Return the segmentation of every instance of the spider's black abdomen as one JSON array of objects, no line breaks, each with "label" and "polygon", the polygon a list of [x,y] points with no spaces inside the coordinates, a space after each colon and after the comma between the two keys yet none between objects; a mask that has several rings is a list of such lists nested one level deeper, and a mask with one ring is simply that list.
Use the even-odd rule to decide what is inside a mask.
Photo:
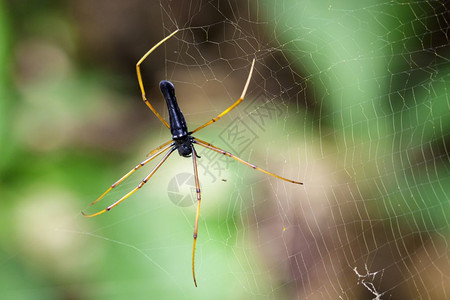
[{"label": "spider's black abdomen", "polygon": [[176,140],[177,139],[182,139],[188,136],[187,125],[184,117],[177,103],[174,85],[168,81],[164,80],[160,82],[160,88],[163,95],[166,101],[168,109],[169,115],[169,123],[172,136],[172,139]]}]

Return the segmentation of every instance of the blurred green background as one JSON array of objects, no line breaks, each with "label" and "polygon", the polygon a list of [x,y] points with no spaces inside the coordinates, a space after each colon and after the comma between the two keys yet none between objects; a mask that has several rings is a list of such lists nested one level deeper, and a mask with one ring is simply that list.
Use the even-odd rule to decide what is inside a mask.
[{"label": "blurred green background", "polygon": [[[0,299],[252,299],[268,298],[283,299],[373,299],[445,298],[449,293],[450,174],[449,169],[450,79],[449,6],[439,1],[408,2],[374,1],[219,1],[204,3],[192,1],[63,1],[0,1],[0,279]],[[107,214],[90,219],[81,217],[80,211],[100,210],[136,185],[145,174],[144,170],[91,209],[89,205],[112,183],[145,158],[145,154],[171,137],[168,131],[141,101],[134,65],[149,48],[178,27],[183,30],[154,53],[143,67],[145,87],[156,108],[167,117],[157,84],[164,78],[176,83],[179,103],[191,127],[199,126],[233,103],[240,94],[254,56],[258,60],[245,102],[220,121],[196,135],[225,149],[235,148],[241,157],[278,174],[306,182],[302,188],[275,180],[241,165],[214,160],[202,151],[199,168],[203,199],[196,263],[198,289],[193,286],[191,271],[192,232],[196,208],[190,203],[176,203],[170,196],[171,182],[177,174],[192,173],[192,162],[174,154],[143,190]],[[247,127],[247,140],[235,140],[229,132]],[[192,194],[188,187],[183,193]]]}]

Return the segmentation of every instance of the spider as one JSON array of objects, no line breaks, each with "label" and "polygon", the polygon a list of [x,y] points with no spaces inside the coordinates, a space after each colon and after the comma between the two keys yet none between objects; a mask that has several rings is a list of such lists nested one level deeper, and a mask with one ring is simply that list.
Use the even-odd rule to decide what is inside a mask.
[{"label": "spider", "polygon": [[185,119],[177,103],[174,86],[171,82],[164,80],[160,82],[160,89],[165,99],[168,109],[170,125],[164,120],[147,99],[142,80],[140,67],[143,62],[152,52],[181,30],[177,29],[169,35],[164,38],[154,46],[140,59],[136,65],[137,76],[142,95],[143,101],[165,126],[170,129],[172,138],[149,153],[147,158],[141,162],[108,188],[101,196],[91,203],[91,205],[96,203],[128,177],[137,170],[167,150],[166,154],[162,158],[148,175],[133,189],[116,201],[102,210],[92,214],[81,213],[87,217],[94,217],[110,210],[132,195],[144,185],[156,172],[159,168],[175,150],[178,150],[179,155],[185,157],[192,157],[197,199],[197,206],[193,237],[192,266],[192,273],[194,284],[197,288],[197,282],[195,274],[195,255],[201,199],[201,194],[197,166],[197,158],[200,158],[195,150],[194,145],[198,145],[219,153],[229,157],[254,169],[279,179],[292,183],[302,185],[302,182],[296,181],[271,173],[243,160],[236,156],[209,143],[192,136],[192,134],[217,121],[241,103],[244,98],[251,79],[255,63],[255,59],[253,59],[246,83],[239,99],[216,117],[197,128],[192,131],[188,131]]}]

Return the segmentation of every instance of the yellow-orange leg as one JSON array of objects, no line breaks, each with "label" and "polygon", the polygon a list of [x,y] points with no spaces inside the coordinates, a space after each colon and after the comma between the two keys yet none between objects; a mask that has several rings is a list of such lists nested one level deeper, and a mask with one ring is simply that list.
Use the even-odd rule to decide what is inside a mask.
[{"label": "yellow-orange leg", "polygon": [[198,225],[200,209],[201,199],[201,194],[199,181],[198,174],[196,158],[197,155],[195,150],[193,146],[192,147],[192,151],[194,175],[195,181],[197,200],[197,209],[195,221],[194,232],[193,236],[194,240],[193,243],[192,264],[192,270],[194,283],[197,288],[197,285],[195,273],[195,256],[196,244],[198,229]]},{"label": "yellow-orange leg", "polygon": [[[158,163],[150,173],[142,180],[140,184],[121,198],[115,202],[99,212],[88,215],[81,213],[86,217],[93,217],[101,214],[105,212],[110,210],[119,204],[133,194],[145,184],[155,173],[159,168],[173,152],[176,148],[172,147],[166,154]],[[158,153],[153,156],[156,157]],[[167,146],[166,148],[170,147],[171,146]],[[161,151],[161,152],[165,150],[166,149],[162,150]],[[147,159],[148,160],[151,158]]]},{"label": "yellow-orange leg", "polygon": [[150,103],[147,99],[144,87],[142,80],[142,74],[141,76],[140,66],[143,61],[156,49],[179,31],[179,29],[177,29],[169,35],[167,36],[150,49],[137,63],[136,66],[137,76],[142,95],[142,98],[145,103],[151,110],[161,121],[166,127],[170,129],[169,125],[155,109]]},{"label": "yellow-orange leg", "polygon": [[272,173],[262,169],[250,163],[245,161],[238,157],[237,157],[230,153],[199,139],[195,138],[194,139],[193,143],[194,143],[209,149],[227,156],[236,160],[237,161],[242,163],[254,169],[274,177],[291,183],[303,185],[303,183],[289,179],[283,177]]},{"label": "yellow-orange leg", "polygon": [[255,62],[255,59],[253,59],[252,63],[247,80],[242,93],[239,99],[224,111],[216,117],[210,120],[204,124],[192,131],[190,134],[194,133],[207,126],[217,121],[237,106],[242,102],[244,98],[248,88],[253,71]]},{"label": "yellow-orange leg", "polygon": [[126,174],[108,188],[103,194],[90,204],[90,205],[94,205],[96,203],[100,200],[114,188],[138,169],[146,164],[152,160],[170,147],[174,145],[173,141],[169,139],[169,141],[161,145],[152,151],[147,155],[151,157],[149,157],[137,165]]},{"label": "yellow-orange leg", "polygon": [[156,152],[164,147],[169,144],[172,144],[169,147],[173,145],[174,145],[173,140],[170,140],[166,142],[158,147],[159,148],[154,149],[148,153],[147,152],[146,157],[150,157],[151,156]]}]

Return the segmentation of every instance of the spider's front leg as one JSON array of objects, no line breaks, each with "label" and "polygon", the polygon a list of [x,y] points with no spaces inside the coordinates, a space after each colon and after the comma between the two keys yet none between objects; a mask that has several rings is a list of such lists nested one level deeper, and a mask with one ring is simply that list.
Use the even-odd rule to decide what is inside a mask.
[{"label": "spider's front leg", "polygon": [[198,176],[197,163],[196,158],[198,157],[193,145],[191,145],[192,151],[193,165],[195,182],[197,198],[197,209],[195,221],[193,238],[194,238],[193,244],[192,263],[192,270],[194,283],[197,288],[197,285],[195,273],[195,257],[196,243],[198,231],[198,225],[200,209],[201,201],[201,194],[199,180]]},{"label": "spider's front leg", "polygon": [[86,217],[93,217],[101,214],[111,209],[119,204],[130,196],[143,186],[154,174],[159,168],[167,159],[170,155],[176,149],[173,145],[174,143],[167,145],[167,143],[159,147],[161,149],[145,160],[139,164],[120,179],[116,182],[108,189],[98,198],[90,204],[93,205],[101,199],[124,180],[138,169],[143,166],[169,148],[172,147],[148,175],[142,180],[140,184],[121,198],[112,204],[108,206],[104,209],[96,213],[90,214],[85,214],[83,211],[82,214]]}]

